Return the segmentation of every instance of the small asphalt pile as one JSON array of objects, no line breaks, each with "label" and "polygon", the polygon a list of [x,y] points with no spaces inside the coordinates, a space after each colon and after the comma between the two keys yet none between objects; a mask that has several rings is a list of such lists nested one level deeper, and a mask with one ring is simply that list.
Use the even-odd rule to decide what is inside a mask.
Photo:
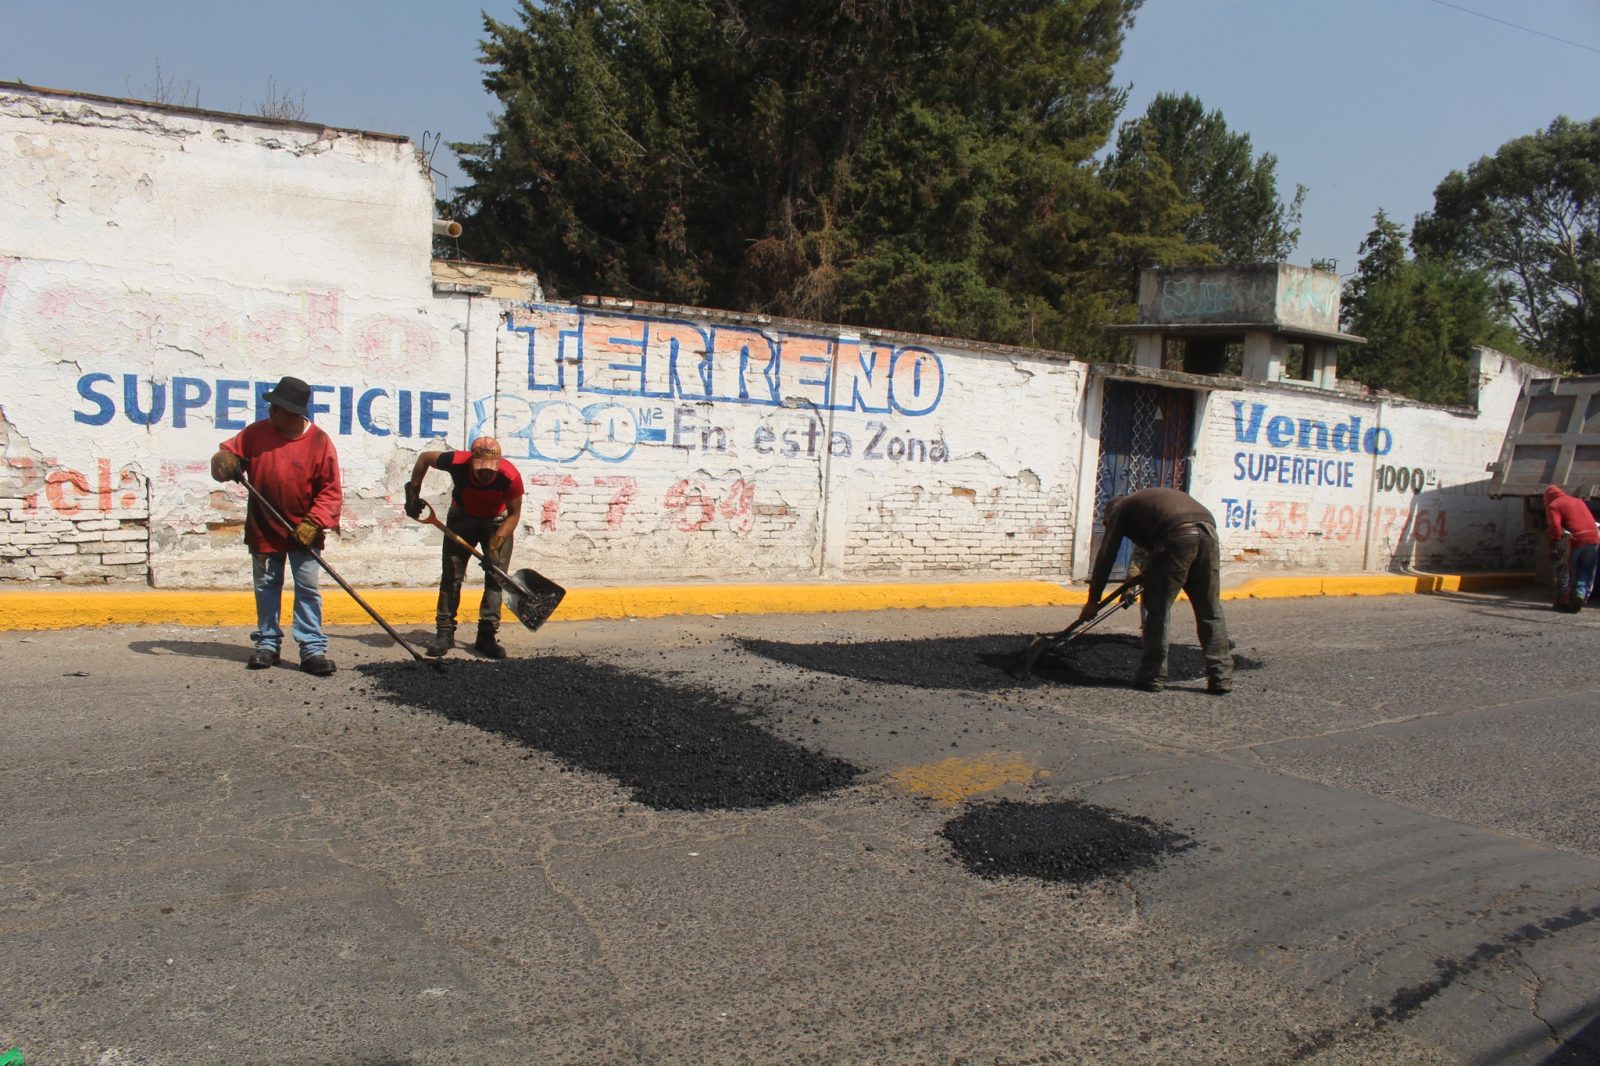
[{"label": "small asphalt pile", "polygon": [[[1035,634],[848,643],[790,643],[752,639],[742,641],[743,648],[755,654],[801,668],[864,680],[937,689],[992,691],[1026,685],[1007,672]],[[1087,634],[1040,658],[1032,672],[1032,682],[1125,687],[1135,672],[1141,653],[1137,636],[1117,634]],[[1205,678],[1204,659],[1198,647],[1174,644],[1169,653],[1169,680],[1178,683]],[[1257,669],[1261,663],[1235,653],[1235,669]]]},{"label": "small asphalt pile", "polygon": [[1008,801],[977,806],[947,823],[941,832],[951,843],[956,856],[974,873],[989,880],[1010,876],[1032,877],[1055,882],[1083,883],[1154,866],[1162,856],[1192,847],[1191,839],[1146,818],[1128,815],[1073,800],[1034,804]]},{"label": "small asphalt pile", "polygon": [[635,801],[657,809],[692,810],[758,808],[792,803],[849,785],[862,771],[851,764],[779,738],[754,723],[752,714],[707,689],[672,685],[606,664],[560,656],[495,662],[451,661],[446,678],[408,663],[381,663],[357,667],[376,683],[378,698],[441,715],[550,754],[568,766],[611,777],[632,791]]}]

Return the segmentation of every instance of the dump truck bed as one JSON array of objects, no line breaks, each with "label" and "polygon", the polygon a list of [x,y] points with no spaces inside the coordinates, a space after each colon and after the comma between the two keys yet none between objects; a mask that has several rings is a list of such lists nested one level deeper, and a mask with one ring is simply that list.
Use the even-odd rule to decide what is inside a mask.
[{"label": "dump truck bed", "polygon": [[1554,484],[1583,499],[1600,498],[1600,374],[1585,377],[1532,379],[1524,386],[1511,419],[1498,461],[1491,465],[1490,497],[1539,496],[1547,485]]}]

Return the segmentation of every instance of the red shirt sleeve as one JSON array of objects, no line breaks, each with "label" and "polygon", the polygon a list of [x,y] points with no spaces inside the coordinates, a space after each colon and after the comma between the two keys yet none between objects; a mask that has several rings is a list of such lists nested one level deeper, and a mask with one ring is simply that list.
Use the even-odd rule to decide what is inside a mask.
[{"label": "red shirt sleeve", "polygon": [[519,498],[525,494],[524,483],[516,466],[508,460],[502,460],[499,468],[509,481],[509,487],[505,493],[506,503]]},{"label": "red shirt sleeve", "polygon": [[342,478],[336,452],[332,439],[325,432],[318,429],[322,443],[312,482],[314,494],[306,515],[314,522],[325,529],[339,529],[342,511]]}]

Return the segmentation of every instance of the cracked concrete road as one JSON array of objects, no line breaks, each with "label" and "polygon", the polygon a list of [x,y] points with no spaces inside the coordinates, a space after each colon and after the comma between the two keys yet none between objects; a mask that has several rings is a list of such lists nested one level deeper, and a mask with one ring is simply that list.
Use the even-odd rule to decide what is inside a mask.
[{"label": "cracked concrete road", "polygon": [[[33,1063],[1008,1062],[1584,1063],[1600,1056],[1600,853],[1600,682],[1591,673],[1600,615],[1553,615],[1532,594],[1237,602],[1228,608],[1240,653],[1258,662],[1223,700],[1191,683],[1158,695],[1070,684],[929,689],[808,669],[758,654],[742,638],[791,643],[917,640],[937,660],[985,638],[1064,626],[1067,612],[965,610],[564,624],[506,635],[514,656],[578,656],[716,693],[757,713],[762,729],[865,768],[853,786],[789,806],[719,811],[658,810],[635,803],[617,782],[432,711],[388,703],[356,665],[402,658],[376,629],[335,630],[340,673],[320,681],[286,668],[247,674],[243,632],[152,627],[9,635],[0,640],[7,781],[0,861],[0,1051],[17,1044]],[[972,802],[1077,799],[1168,824],[1197,843],[1151,870],[1083,885],[977,878],[953,860],[939,829]],[[1182,607],[1174,634],[1193,647]]]}]

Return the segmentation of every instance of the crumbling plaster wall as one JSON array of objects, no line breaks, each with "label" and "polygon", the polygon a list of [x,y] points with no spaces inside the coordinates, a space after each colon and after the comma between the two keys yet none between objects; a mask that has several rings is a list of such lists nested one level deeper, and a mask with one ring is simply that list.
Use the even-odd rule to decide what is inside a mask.
[{"label": "crumbling plaster wall", "polygon": [[[432,186],[413,146],[394,138],[0,85],[0,377],[0,580],[151,581],[159,585],[238,587],[247,571],[240,536],[242,490],[210,482],[206,462],[220,441],[262,413],[258,394],[288,372],[316,385],[317,420],[338,445],[346,487],[345,522],[329,552],[357,584],[430,584],[436,569],[438,534],[401,516],[399,496],[417,453],[495,431],[529,486],[517,558],[573,582],[1082,575],[1086,560],[1096,442],[1085,438],[1086,367],[1059,354],[694,309],[599,301],[523,304],[432,287],[429,268]],[[1192,489],[1221,520],[1229,568],[1339,571],[1527,564],[1517,504],[1483,498],[1484,464],[1494,459],[1526,368],[1493,352],[1480,355],[1478,410],[1449,410],[1289,386],[1262,385],[1201,392]],[[447,482],[435,473],[424,491],[442,507]]]},{"label": "crumbling plaster wall", "polygon": [[533,561],[582,580],[747,580],[1064,573],[1068,561],[1077,459],[1077,411],[1083,384],[1081,366],[1055,354],[692,309],[597,302],[587,306],[548,304],[511,307],[501,340],[495,429],[529,484],[523,528],[535,536]]},{"label": "crumbling plaster wall", "polygon": [[1476,406],[1469,408],[1438,408],[1391,397],[1360,397],[1290,386],[1265,386],[1211,393],[1205,403],[1191,488],[1217,515],[1223,540],[1225,564],[1231,568],[1347,572],[1366,570],[1527,568],[1532,548],[1524,532],[1520,500],[1488,499],[1486,465],[1496,459],[1519,392],[1535,369],[1494,350],[1477,349],[1472,370]]},{"label": "crumbling plaster wall", "polygon": [[435,298],[430,275],[432,184],[414,147],[398,138],[10,87],[0,91],[0,307],[0,425],[5,465],[0,484],[0,578],[94,582],[135,577],[163,585],[237,585],[245,560],[241,543],[242,489],[210,483],[206,461],[221,441],[264,412],[258,394],[286,373],[318,385],[319,423],[335,437],[346,485],[343,542],[352,548],[352,576],[371,582],[413,580],[417,564],[434,557],[420,527],[385,536],[404,521],[392,503],[418,446],[464,432],[473,371],[493,380],[495,312],[468,297]]}]

